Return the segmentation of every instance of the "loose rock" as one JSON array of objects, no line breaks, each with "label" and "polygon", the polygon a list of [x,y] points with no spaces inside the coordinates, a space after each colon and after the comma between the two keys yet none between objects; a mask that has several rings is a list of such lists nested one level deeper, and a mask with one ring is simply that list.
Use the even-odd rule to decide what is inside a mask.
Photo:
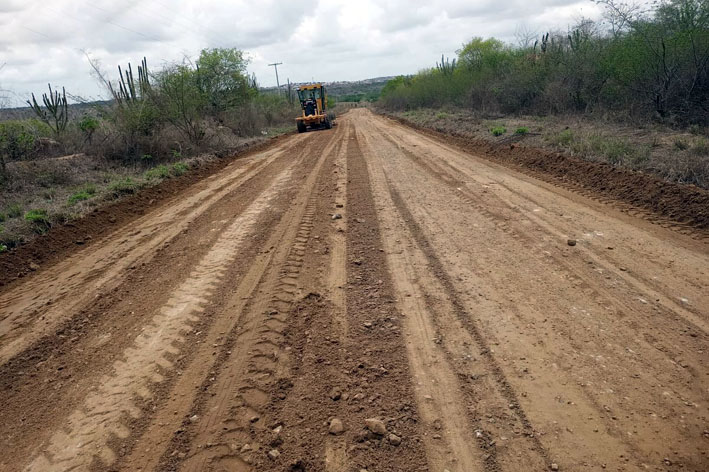
[{"label": "loose rock", "polygon": [[280,453],[278,450],[274,449],[270,451],[267,454],[270,459],[275,460],[279,458],[281,454]]},{"label": "loose rock", "polygon": [[552,471],[557,471],[559,470],[559,466],[555,463],[552,463],[550,468],[551,468]]},{"label": "loose rock", "polygon": [[577,243],[578,242],[574,239],[568,239],[567,242],[568,245],[571,246],[575,246]]},{"label": "loose rock", "polygon": [[371,432],[382,436],[386,434],[387,432],[386,426],[382,420],[375,418],[370,418],[365,420],[365,424],[367,428]]},{"label": "loose rock", "polygon": [[395,446],[396,446],[400,445],[402,440],[401,439],[400,437],[394,434],[390,434],[388,437],[388,439],[389,443]]},{"label": "loose rock", "polygon": [[334,435],[338,435],[343,433],[344,431],[344,426],[341,420],[337,418],[333,418],[330,422],[329,429],[329,433]]},{"label": "loose rock", "polygon": [[332,220],[342,219],[342,215],[338,213],[336,213],[332,215]]}]

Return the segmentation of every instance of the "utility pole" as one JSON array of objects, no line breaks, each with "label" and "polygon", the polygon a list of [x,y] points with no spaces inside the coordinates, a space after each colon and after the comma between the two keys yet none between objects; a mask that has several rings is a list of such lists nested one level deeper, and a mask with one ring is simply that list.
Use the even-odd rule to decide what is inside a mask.
[{"label": "utility pole", "polygon": [[282,63],[272,63],[274,64],[269,64],[269,66],[273,66],[275,70],[276,77],[277,83],[277,91],[279,95],[280,93],[280,87],[277,68],[278,65],[282,65]]}]

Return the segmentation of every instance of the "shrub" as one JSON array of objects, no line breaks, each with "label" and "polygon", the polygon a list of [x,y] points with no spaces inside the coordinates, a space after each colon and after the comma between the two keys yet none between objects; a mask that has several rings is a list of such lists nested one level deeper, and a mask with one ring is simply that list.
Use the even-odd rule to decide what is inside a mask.
[{"label": "shrub", "polygon": [[0,243],[0,253],[2,253],[8,250],[7,246],[4,244]]},{"label": "shrub", "polygon": [[180,162],[173,164],[172,171],[176,176],[180,176],[184,174],[189,170],[189,166],[184,163]]},{"label": "shrub", "polygon": [[92,116],[88,115],[84,115],[80,121],[79,120],[78,126],[84,136],[84,142],[91,142],[94,133],[99,127],[100,123],[98,119]]},{"label": "shrub", "polygon": [[143,175],[146,180],[165,179],[171,176],[170,172],[170,168],[166,165],[160,165],[156,167],[145,172]]},{"label": "shrub", "polygon": [[117,180],[111,183],[108,188],[111,193],[116,197],[118,197],[122,195],[135,193],[139,187],[138,183],[129,177]]},{"label": "shrub", "polygon": [[692,153],[699,156],[705,156],[709,155],[709,142],[705,139],[699,139],[692,145],[691,150]]},{"label": "shrub", "polygon": [[572,131],[568,129],[559,133],[559,134],[556,139],[556,144],[564,146],[569,146],[572,142],[574,139],[574,135]]},{"label": "shrub", "polygon": [[526,127],[519,127],[515,132],[515,134],[520,135],[525,135],[529,133],[529,129]]},{"label": "shrub", "polygon": [[27,120],[23,121],[10,121],[0,122],[0,180],[4,179],[6,175],[6,162],[20,160],[30,157],[36,150],[39,137],[46,136],[48,128],[42,123],[37,122],[37,120]]},{"label": "shrub", "polygon": [[500,136],[506,133],[507,131],[505,127],[499,126],[491,129],[490,131],[493,136]]},{"label": "shrub", "polygon": [[14,204],[9,207],[8,206],[7,214],[9,218],[17,218],[21,216],[22,216],[22,209],[20,205],[18,204]]},{"label": "shrub", "polygon": [[5,222],[8,218],[8,216],[6,214],[2,213],[0,213],[0,223]]},{"label": "shrub", "polygon": [[676,138],[674,141],[674,147],[678,150],[682,151],[688,149],[689,145],[686,141],[681,138]]},{"label": "shrub", "polygon": [[96,187],[92,184],[87,184],[69,197],[68,201],[69,205],[74,205],[79,202],[87,200],[94,196],[96,192]]},{"label": "shrub", "polygon": [[444,119],[450,116],[448,113],[444,112],[440,112],[436,114],[436,119]]},{"label": "shrub", "polygon": [[24,219],[32,224],[35,232],[41,234],[47,231],[51,225],[46,209],[32,209],[25,213]]}]

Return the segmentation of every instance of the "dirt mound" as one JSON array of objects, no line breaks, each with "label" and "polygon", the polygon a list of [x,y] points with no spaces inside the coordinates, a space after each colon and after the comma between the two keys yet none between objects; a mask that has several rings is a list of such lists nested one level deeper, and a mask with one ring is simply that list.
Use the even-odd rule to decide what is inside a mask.
[{"label": "dirt mound", "polygon": [[618,167],[605,163],[588,161],[560,153],[527,147],[517,144],[496,144],[457,133],[447,134],[418,125],[398,117],[388,116],[389,118],[434,138],[443,139],[447,143],[505,165],[511,166],[547,181],[569,187],[587,190],[599,197],[617,200],[649,211],[677,223],[706,231],[709,227],[709,192],[696,186],[664,181],[651,175]]},{"label": "dirt mound", "polygon": [[215,160],[180,177],[164,181],[153,187],[143,189],[136,193],[120,200],[96,209],[91,213],[78,220],[72,221],[60,226],[55,226],[47,233],[23,245],[0,256],[0,287],[26,275],[39,265],[61,258],[101,237],[118,225],[126,223],[144,214],[147,208],[153,207],[181,192],[186,188],[202,179],[219,171],[235,159],[245,157],[266,147],[272,145],[279,137],[256,143],[246,144],[241,148],[218,154],[219,160]]}]

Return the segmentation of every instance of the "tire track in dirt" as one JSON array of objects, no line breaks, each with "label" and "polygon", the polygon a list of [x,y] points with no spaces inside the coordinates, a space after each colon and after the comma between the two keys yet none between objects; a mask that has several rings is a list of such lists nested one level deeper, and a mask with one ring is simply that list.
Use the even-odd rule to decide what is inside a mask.
[{"label": "tire track in dirt", "polygon": [[[403,146],[390,135],[383,133],[386,138],[410,159],[443,184],[456,190],[464,201],[493,221],[500,229],[516,238],[525,240],[532,244],[536,242],[528,226],[521,223],[527,221],[537,226],[542,233],[555,236],[561,241],[568,239],[573,232],[570,228],[563,232],[542,217],[525,211],[497,192],[476,192],[461,178],[465,177],[483,184],[481,177],[474,175],[470,170],[456,166],[450,162],[429,158],[425,159]],[[664,316],[680,315],[698,331],[709,334],[709,322],[701,317],[696,308],[684,305],[678,297],[667,294],[665,290],[652,287],[653,281],[641,278],[641,274],[633,274],[618,269],[612,264],[583,246],[579,246],[578,250],[591,260],[606,276],[610,274],[616,279],[622,279],[630,291],[655,302],[660,305]],[[575,272],[588,286],[601,285],[592,283],[583,273],[572,268],[572,263],[561,257],[554,257],[557,262],[571,272]],[[494,183],[510,194],[516,194],[520,197],[515,190],[500,182]],[[625,303],[625,310],[632,310],[632,307]],[[606,289],[603,295],[611,296]]]},{"label": "tire track in dirt", "polygon": [[[700,407],[705,383],[699,381],[703,372],[698,359],[706,342],[701,331],[685,322],[669,309],[662,317],[646,315],[663,307],[642,310],[642,305],[631,306],[624,300],[633,298],[634,288],[628,289],[621,278],[628,273],[622,270],[617,283],[610,275],[594,273],[595,263],[586,261],[584,252],[558,244],[557,229],[534,228],[534,223],[517,211],[521,203],[497,199],[498,187],[476,185],[488,172],[484,164],[477,170],[474,159],[462,170],[453,155],[447,158],[433,147],[419,147],[422,140],[411,136],[408,153],[398,149],[407,159],[396,158],[379,143],[375,145],[387,163],[392,162],[392,176],[408,172],[415,184],[406,185],[406,202],[415,206],[417,220],[427,222],[425,231],[436,239],[436,249],[447,248],[446,264],[459,287],[476,287],[485,317],[504,309],[499,315],[512,320],[487,319],[486,333],[497,331],[497,340],[511,337],[516,344],[494,349],[501,352],[504,367],[517,389],[535,397],[521,399],[532,412],[543,442],[556,454],[560,452],[579,467],[606,464],[627,468],[645,467],[658,457],[675,457],[671,461],[697,468],[696,434],[701,435],[701,426],[684,418]],[[435,198],[420,199],[416,192],[428,190],[420,187],[421,172],[432,176],[431,169],[411,167],[411,163],[417,164],[425,158],[425,164],[436,169],[456,164],[455,171],[445,172],[436,178],[451,190],[443,192],[452,202],[451,211],[441,211]],[[660,444],[654,440],[659,424],[656,419],[660,410],[679,422],[671,426],[673,446]],[[540,247],[548,244],[530,238],[549,231],[554,247],[534,272],[526,270]],[[530,356],[537,357],[546,350],[549,368],[564,374],[558,380],[552,372],[535,370],[531,375],[516,365],[529,365]],[[569,282],[569,294],[578,294],[579,300],[569,299],[571,317],[581,322],[577,327],[564,314],[563,301],[568,297],[558,285],[559,276]],[[545,278],[551,279],[551,286],[542,285],[521,299],[508,298],[517,291],[531,289]],[[503,236],[488,249],[476,237],[498,239],[488,226]],[[497,276],[495,271],[517,266],[524,272]],[[666,389],[658,402],[650,391],[644,394],[637,389],[643,386],[653,391]],[[467,268],[479,260],[484,266],[479,277]],[[656,332],[643,343],[636,335],[648,331]],[[468,238],[460,229],[467,226],[475,233]],[[684,402],[684,407],[671,400],[675,394]],[[658,266],[658,275],[672,276]],[[686,446],[676,441],[682,437],[689,440]],[[512,285],[495,287],[499,280]],[[599,310],[587,303],[589,295]],[[559,408],[562,400],[571,407]],[[630,405],[626,403],[637,397],[639,401]],[[513,254],[519,254],[523,260],[516,261]],[[543,437],[551,432],[557,439]],[[676,373],[678,362],[685,366]],[[549,315],[554,324],[545,324]],[[687,257],[681,250],[676,257]],[[502,171],[500,178],[510,177]],[[449,251],[463,255],[460,259]]]},{"label": "tire track in dirt", "polygon": [[[546,451],[539,442],[534,429],[520,407],[514,390],[497,364],[486,341],[474,324],[437,256],[380,163],[374,158],[369,162],[370,172],[374,177],[375,194],[381,207],[380,216],[386,229],[387,252],[398,293],[400,310],[406,314],[409,358],[416,376],[419,408],[432,436],[427,441],[427,454],[433,470],[513,470],[520,467],[545,468],[550,462]],[[511,439],[517,444],[515,452],[524,451],[521,457],[499,456],[495,438],[505,434],[482,422],[486,411],[505,417],[511,411],[516,437]],[[470,352],[471,344],[477,346],[482,362],[461,363],[447,347],[453,340],[465,351]],[[476,443],[479,453],[470,448]],[[371,141],[370,149],[378,145]]]},{"label": "tire track in dirt", "polygon": [[248,209],[229,226],[168,302],[136,338],[133,346],[126,350],[122,360],[115,364],[113,374],[102,379],[97,391],[88,395],[83,407],[70,415],[65,430],[56,433],[50,440],[45,452],[34,458],[25,471],[68,470],[79,468],[87,468],[95,461],[97,451],[102,464],[111,465],[116,459],[115,453],[107,445],[113,436],[124,438],[131,434],[124,422],[125,416],[137,418],[141,414],[134,397],[149,398],[151,384],[163,382],[165,372],[174,368],[168,357],[179,353],[184,333],[188,332],[204,310],[211,294],[257,221],[259,216],[289,180],[291,172],[290,167],[280,174],[272,186],[251,204]]},{"label": "tire track in dirt", "polygon": [[[185,437],[174,450],[182,450],[184,460],[180,466],[182,470],[200,470],[228,468],[232,470],[250,470],[256,449],[251,446],[254,441],[254,432],[265,429],[268,424],[264,409],[271,399],[270,390],[289,381],[289,354],[284,345],[284,329],[288,322],[288,316],[297,292],[297,281],[301,271],[305,247],[310,235],[315,208],[315,200],[312,191],[325,160],[336,143],[333,139],[319,153],[318,160],[291,208],[269,242],[274,251],[270,264],[264,268],[258,285],[254,285],[254,292],[247,296],[251,300],[242,308],[239,323],[228,337],[235,342],[227,344],[226,351],[214,369],[215,375],[203,389],[211,391],[209,398],[198,398],[195,410],[202,413],[196,427],[186,426]],[[174,458],[163,457],[163,467],[173,468]]]},{"label": "tire track in dirt", "polygon": [[175,238],[205,211],[225,196],[234,191],[281,156],[287,148],[289,140],[279,148],[254,155],[242,169],[240,162],[226,168],[223,176],[214,176],[215,182],[199,183],[203,188],[187,198],[183,197],[176,201],[169,202],[162,208],[133,222],[130,228],[122,228],[107,236],[95,245],[40,273],[17,288],[0,294],[0,342],[0,366],[40,339],[57,331],[67,318],[95,299],[96,293],[105,294],[119,286],[136,263],[146,263],[156,254],[156,248],[163,247]]}]

